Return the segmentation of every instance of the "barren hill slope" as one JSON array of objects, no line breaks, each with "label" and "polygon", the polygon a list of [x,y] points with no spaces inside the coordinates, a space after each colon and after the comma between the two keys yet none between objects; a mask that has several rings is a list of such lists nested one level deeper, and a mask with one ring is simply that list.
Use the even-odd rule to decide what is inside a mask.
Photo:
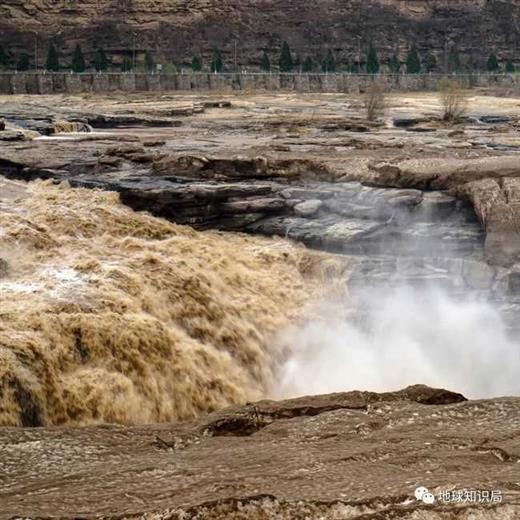
[{"label": "barren hill slope", "polygon": [[308,0],[91,0],[80,2],[76,0],[28,0],[4,0],[0,5],[0,43],[8,45],[12,58],[25,50],[33,58],[36,39],[40,48],[39,61],[43,64],[47,45],[52,38],[61,50],[63,63],[70,62],[70,54],[76,42],[80,42],[89,59],[98,45],[104,46],[112,63],[120,63],[124,55],[131,56],[135,45],[138,57],[141,61],[146,49],[153,50],[157,61],[188,65],[194,55],[201,54],[207,64],[215,47],[221,49],[227,66],[232,68],[236,59],[238,66],[256,66],[265,49],[276,62],[281,41],[286,40],[301,58],[310,55],[317,61],[331,48],[342,65],[357,62],[359,50],[363,61],[369,43],[374,41],[383,62],[397,50],[404,59],[408,47],[415,42],[422,54],[433,53],[442,69],[447,49],[456,45],[465,64],[483,66],[490,52],[496,51],[501,61],[518,58],[520,35],[520,1],[515,0],[322,0],[318,3]]}]

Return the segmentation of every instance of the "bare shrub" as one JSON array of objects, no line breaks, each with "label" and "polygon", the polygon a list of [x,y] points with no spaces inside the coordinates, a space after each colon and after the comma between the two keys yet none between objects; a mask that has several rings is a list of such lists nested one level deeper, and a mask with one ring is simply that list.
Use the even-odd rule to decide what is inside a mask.
[{"label": "bare shrub", "polygon": [[385,109],[386,101],[385,89],[383,85],[373,82],[367,89],[366,93],[364,94],[363,105],[366,111],[366,116],[369,121],[373,121],[383,115]]},{"label": "bare shrub", "polygon": [[445,77],[440,80],[438,84],[439,101],[440,101],[443,111],[442,119],[446,122],[453,123],[460,119],[466,113],[468,102],[468,96],[466,92],[457,81]]}]

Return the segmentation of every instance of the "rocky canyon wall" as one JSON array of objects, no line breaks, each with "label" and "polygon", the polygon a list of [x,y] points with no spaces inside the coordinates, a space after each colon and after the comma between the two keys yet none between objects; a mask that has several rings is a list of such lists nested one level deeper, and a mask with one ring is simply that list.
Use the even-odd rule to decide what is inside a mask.
[{"label": "rocky canyon wall", "polygon": [[80,42],[88,62],[92,61],[96,47],[101,46],[106,50],[109,61],[115,66],[121,63],[124,57],[133,57],[134,49],[138,60],[142,63],[146,49],[152,51],[157,62],[188,67],[194,55],[201,56],[204,64],[208,65],[215,48],[221,49],[226,67],[257,67],[265,50],[273,63],[277,62],[281,42],[287,39],[295,55],[303,58],[310,55],[317,63],[331,49],[342,67],[365,57],[368,45],[373,41],[384,64],[396,51],[404,61],[409,45],[416,44],[421,55],[434,54],[440,67],[444,65],[448,48],[454,46],[459,50],[464,67],[484,67],[490,52],[496,52],[501,62],[519,59],[520,25],[520,0],[321,0],[318,9],[316,3],[309,0],[91,0],[84,1],[69,0],[5,0],[0,3],[0,43],[7,46],[13,63],[20,53],[27,52],[33,62],[35,53],[42,67],[49,42],[54,41],[59,49],[63,63],[70,63],[72,50]]}]

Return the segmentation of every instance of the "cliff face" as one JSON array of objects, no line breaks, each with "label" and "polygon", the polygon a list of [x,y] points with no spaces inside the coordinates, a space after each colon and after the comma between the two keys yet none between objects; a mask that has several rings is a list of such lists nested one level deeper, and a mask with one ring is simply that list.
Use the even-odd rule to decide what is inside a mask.
[{"label": "cliff face", "polygon": [[403,58],[410,44],[415,42],[421,54],[433,53],[442,67],[447,47],[456,46],[464,63],[482,66],[490,52],[496,51],[501,61],[519,58],[520,38],[520,0],[323,0],[319,2],[304,0],[91,0],[81,2],[76,0],[3,0],[0,5],[0,43],[9,45],[11,57],[26,51],[33,59],[36,39],[40,50],[40,63],[43,64],[46,47],[52,38],[58,45],[64,62],[68,62],[75,43],[79,42],[89,60],[97,46],[102,45],[113,63],[120,63],[124,56],[132,56],[135,42],[136,54],[141,62],[146,49],[152,50],[158,62],[188,65],[194,55],[201,55],[207,65],[214,47],[221,49],[225,63],[230,69],[234,65],[252,67],[257,66],[265,49],[276,62],[281,42],[286,39],[295,53],[302,57],[309,55],[318,60],[331,48],[341,64],[356,62],[359,50],[363,61],[369,42],[374,42],[383,63],[397,50]]}]

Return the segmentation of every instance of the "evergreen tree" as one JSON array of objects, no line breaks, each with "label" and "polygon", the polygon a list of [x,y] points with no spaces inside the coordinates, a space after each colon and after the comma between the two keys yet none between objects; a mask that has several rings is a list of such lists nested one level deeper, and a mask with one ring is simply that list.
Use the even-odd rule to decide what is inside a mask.
[{"label": "evergreen tree", "polygon": [[261,62],[260,67],[261,70],[265,72],[270,72],[271,68],[271,64],[268,56],[266,52],[264,51]]},{"label": "evergreen tree", "polygon": [[77,73],[81,73],[84,72],[86,67],[85,62],[80,45],[78,44],[77,44],[74,50],[73,56],[72,59],[72,68],[73,72]]},{"label": "evergreen tree", "polygon": [[367,59],[366,70],[368,74],[376,74],[380,71],[380,66],[378,56],[373,44],[370,44],[369,50],[367,55]]},{"label": "evergreen tree", "polygon": [[220,51],[216,48],[214,51],[213,59],[211,65],[211,71],[215,73],[220,73],[224,70],[224,66]]},{"label": "evergreen tree", "polygon": [[425,63],[425,68],[427,72],[433,72],[437,67],[437,60],[434,54],[431,53],[426,56]]},{"label": "evergreen tree", "polygon": [[174,63],[168,62],[163,65],[163,72],[167,74],[172,74],[178,72],[177,68]]},{"label": "evergreen tree", "polygon": [[279,68],[280,72],[291,72],[294,66],[292,57],[290,49],[288,43],[284,41],[282,45],[279,61]]},{"label": "evergreen tree", "polygon": [[461,63],[458,51],[456,47],[452,46],[450,49],[448,56],[448,71],[451,72],[459,72],[461,69]]},{"label": "evergreen tree", "polygon": [[147,50],[145,54],[145,67],[148,72],[152,72],[155,68],[155,64],[152,53],[148,50]]},{"label": "evergreen tree", "polygon": [[312,58],[309,56],[307,56],[302,65],[302,71],[306,73],[309,73],[313,71],[314,69],[314,64]]},{"label": "evergreen tree", "polygon": [[301,69],[301,60],[299,55],[297,55],[294,61],[294,69],[299,72]]},{"label": "evergreen tree", "polygon": [[108,61],[105,54],[104,50],[102,48],[98,48],[95,54],[94,61],[94,66],[96,70],[96,71],[100,72],[105,71],[108,69]]},{"label": "evergreen tree", "polygon": [[401,64],[399,59],[397,55],[395,54],[390,58],[389,63],[389,68],[392,73],[396,74],[400,72]]},{"label": "evergreen tree", "polygon": [[421,64],[420,57],[414,44],[409,51],[406,62],[406,68],[408,74],[415,74],[420,73],[421,69]]},{"label": "evergreen tree", "polygon": [[29,58],[27,54],[25,53],[21,55],[20,56],[16,65],[16,69],[19,71],[25,71],[29,70],[30,66]]},{"label": "evergreen tree", "polygon": [[492,53],[489,57],[487,63],[487,70],[491,72],[497,72],[500,68],[496,54]]},{"label": "evergreen tree", "polygon": [[60,70],[59,60],[57,51],[53,43],[51,43],[49,47],[47,57],[46,64],[46,68],[48,71],[52,71],[56,72]]},{"label": "evergreen tree", "polygon": [[202,69],[202,61],[200,57],[196,56],[194,56],[192,60],[191,67],[193,72],[200,72]]},{"label": "evergreen tree", "polygon": [[131,58],[127,56],[125,56],[121,65],[121,68],[122,72],[127,72],[131,71],[133,67],[133,63]]},{"label": "evergreen tree", "polygon": [[323,61],[322,66],[322,70],[327,73],[330,72],[335,72],[336,70],[336,62],[333,54],[331,50],[329,49],[325,58]]},{"label": "evergreen tree", "polygon": [[9,57],[7,53],[1,45],[0,46],[0,70],[7,69],[9,66]]},{"label": "evergreen tree", "polygon": [[514,73],[515,71],[515,66],[512,60],[510,59],[509,59],[506,64],[506,65],[505,69],[507,73]]}]

